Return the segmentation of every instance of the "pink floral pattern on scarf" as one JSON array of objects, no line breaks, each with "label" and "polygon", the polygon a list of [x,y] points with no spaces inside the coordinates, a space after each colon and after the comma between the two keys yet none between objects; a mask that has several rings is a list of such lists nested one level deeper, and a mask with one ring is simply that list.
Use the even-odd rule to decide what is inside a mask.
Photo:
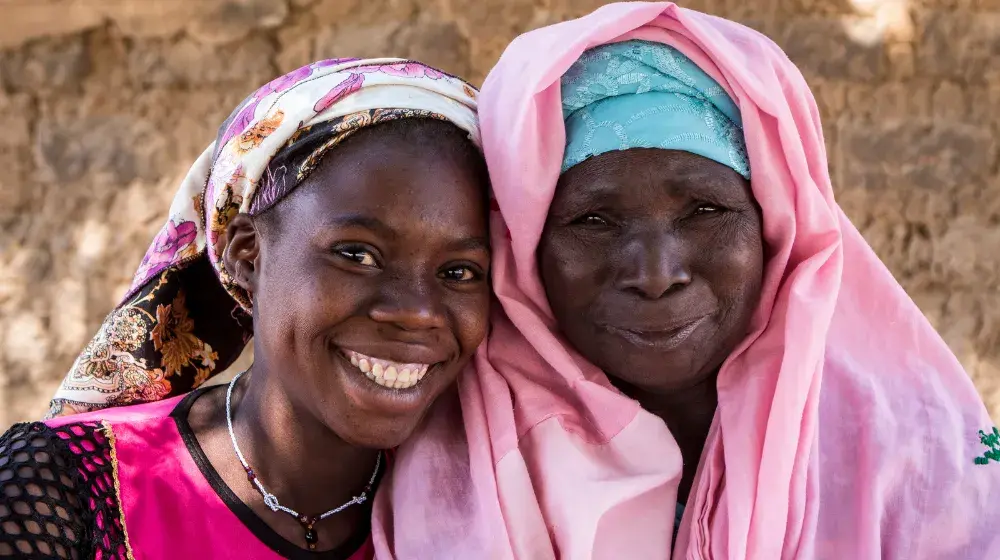
[{"label": "pink floral pattern on scarf", "polygon": [[169,219],[154,240],[143,259],[133,281],[133,287],[146,281],[165,266],[197,254],[197,247],[195,242],[197,237],[197,225],[192,221],[183,221],[176,223]]}]

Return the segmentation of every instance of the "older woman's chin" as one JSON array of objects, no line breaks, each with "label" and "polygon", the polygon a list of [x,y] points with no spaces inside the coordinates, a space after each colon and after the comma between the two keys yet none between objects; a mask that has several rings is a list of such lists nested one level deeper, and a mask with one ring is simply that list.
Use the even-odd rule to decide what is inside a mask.
[{"label": "older woman's chin", "polygon": [[711,379],[723,362],[738,345],[742,338],[725,336],[711,321],[706,320],[674,331],[654,332],[623,332],[619,329],[604,328],[601,336],[588,340],[586,346],[578,346],[587,359],[602,369],[613,381],[617,380],[640,389],[659,393],[683,390]]}]

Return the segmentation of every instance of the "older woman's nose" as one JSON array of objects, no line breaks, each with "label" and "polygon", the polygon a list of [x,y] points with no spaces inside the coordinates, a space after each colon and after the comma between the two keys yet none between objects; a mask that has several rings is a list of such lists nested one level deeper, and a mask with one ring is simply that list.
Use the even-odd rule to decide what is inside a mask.
[{"label": "older woman's nose", "polygon": [[691,277],[684,249],[680,241],[673,234],[658,232],[647,232],[636,235],[627,241],[624,248],[617,276],[617,285],[621,290],[633,293],[645,299],[658,299],[689,284]]},{"label": "older woman's nose", "polygon": [[369,316],[377,322],[391,323],[403,330],[418,331],[444,327],[447,323],[447,312],[436,287],[429,282],[407,278],[399,278],[387,284],[384,288],[378,302],[370,309]]}]

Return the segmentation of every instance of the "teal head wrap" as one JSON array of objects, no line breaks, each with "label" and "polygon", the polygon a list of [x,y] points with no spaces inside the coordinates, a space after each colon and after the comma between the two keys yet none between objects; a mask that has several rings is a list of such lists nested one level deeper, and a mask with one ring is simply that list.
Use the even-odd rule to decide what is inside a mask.
[{"label": "teal head wrap", "polygon": [[732,168],[745,178],[751,178],[739,109],[721,86],[683,54],[668,45],[637,40],[600,46],[586,51],[561,79],[562,103],[567,142],[562,168],[563,172],[590,157],[608,152],[640,147],[683,150],[705,157]]}]

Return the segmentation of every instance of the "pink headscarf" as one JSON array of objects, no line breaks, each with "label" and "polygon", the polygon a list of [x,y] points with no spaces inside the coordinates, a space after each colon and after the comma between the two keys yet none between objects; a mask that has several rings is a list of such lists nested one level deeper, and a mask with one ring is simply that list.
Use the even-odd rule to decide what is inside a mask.
[{"label": "pink headscarf", "polygon": [[[479,103],[484,143],[498,206],[492,216],[495,291],[502,306],[494,315],[491,335],[460,383],[462,423],[453,403],[442,402],[422,431],[400,450],[394,475],[376,505],[375,535],[381,558],[638,559],[1000,558],[1000,444],[983,404],[956,359],[834,201],[817,108],[803,77],[779,48],[762,35],[741,25],[665,3],[625,3],[606,6],[586,17],[530,32],[514,40],[487,79]],[[752,188],[764,214],[763,234],[770,253],[753,332],[724,363],[718,379],[719,405],[674,551],[670,552],[676,490],[683,466],[679,449],[664,423],[612,388],[604,374],[577,354],[559,335],[536,269],[536,249],[560,169],[565,142],[559,79],[587,47],[628,39],[659,41],[679,49],[727,89],[740,108],[753,175]]]}]

